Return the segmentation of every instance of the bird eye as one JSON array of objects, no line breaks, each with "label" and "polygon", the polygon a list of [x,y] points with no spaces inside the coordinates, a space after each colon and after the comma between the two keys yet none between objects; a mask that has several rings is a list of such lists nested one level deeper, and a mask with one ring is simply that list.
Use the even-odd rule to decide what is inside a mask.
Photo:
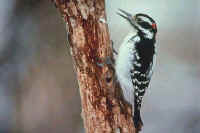
[{"label": "bird eye", "polygon": [[141,22],[143,20],[141,18],[137,18],[136,20],[137,22]]}]

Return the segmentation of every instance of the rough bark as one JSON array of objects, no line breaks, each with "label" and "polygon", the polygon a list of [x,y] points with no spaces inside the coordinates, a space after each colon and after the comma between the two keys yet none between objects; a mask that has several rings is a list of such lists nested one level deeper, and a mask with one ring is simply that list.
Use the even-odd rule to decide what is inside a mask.
[{"label": "rough bark", "polygon": [[131,108],[122,100],[119,86],[115,79],[114,71],[111,65],[103,63],[107,57],[113,58],[113,54],[108,31],[108,26],[106,22],[105,7],[105,0],[54,0],[56,6],[59,10],[68,28],[67,28],[71,54],[73,58],[75,68],[77,75],[82,103],[82,116],[84,121],[84,125],[87,133],[113,133],[117,132],[124,133],[135,133],[135,130],[132,118]]}]

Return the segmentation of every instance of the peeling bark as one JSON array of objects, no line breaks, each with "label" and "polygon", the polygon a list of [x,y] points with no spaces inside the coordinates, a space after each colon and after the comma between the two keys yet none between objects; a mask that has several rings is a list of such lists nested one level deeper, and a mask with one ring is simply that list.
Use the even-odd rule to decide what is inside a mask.
[{"label": "peeling bark", "polygon": [[[68,38],[70,46],[71,55],[72,55],[79,85],[82,105],[82,116],[84,121],[84,125],[87,133],[113,133],[117,132],[124,133],[135,133],[135,130],[132,118],[131,108],[122,100],[119,86],[115,79],[114,71],[111,65],[104,63],[107,57],[113,58],[113,54],[108,31],[108,26],[106,22],[105,8],[105,4],[104,0],[54,0],[54,1],[60,12],[63,18],[65,23],[67,24],[69,37]],[[102,63],[102,67],[96,64]]]}]

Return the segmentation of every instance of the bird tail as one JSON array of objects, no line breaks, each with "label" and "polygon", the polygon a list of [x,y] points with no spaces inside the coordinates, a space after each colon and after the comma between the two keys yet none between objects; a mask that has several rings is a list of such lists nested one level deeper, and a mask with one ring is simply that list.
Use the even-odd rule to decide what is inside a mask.
[{"label": "bird tail", "polygon": [[139,133],[141,131],[143,124],[140,113],[140,112],[141,111],[136,108],[134,108],[134,114],[133,119],[136,130],[136,133]]}]

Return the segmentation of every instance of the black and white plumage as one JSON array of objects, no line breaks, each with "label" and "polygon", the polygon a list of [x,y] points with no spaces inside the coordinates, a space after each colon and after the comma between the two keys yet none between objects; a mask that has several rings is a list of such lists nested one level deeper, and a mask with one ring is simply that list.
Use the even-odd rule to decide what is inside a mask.
[{"label": "black and white plumage", "polygon": [[153,71],[153,66],[155,63],[155,42],[156,42],[155,38],[157,31],[156,24],[154,20],[147,15],[143,14],[137,14],[134,16],[120,9],[121,12],[119,13],[118,14],[129,21],[136,31],[136,32],[132,31],[126,36],[124,40],[119,49],[118,56],[116,60],[115,68],[116,72],[117,78],[122,88],[125,100],[130,103],[132,104],[134,110],[133,114],[133,118],[134,122],[136,128],[140,128],[143,124],[142,119],[141,121],[140,111],[142,100],[146,90],[148,88],[151,78]]}]

